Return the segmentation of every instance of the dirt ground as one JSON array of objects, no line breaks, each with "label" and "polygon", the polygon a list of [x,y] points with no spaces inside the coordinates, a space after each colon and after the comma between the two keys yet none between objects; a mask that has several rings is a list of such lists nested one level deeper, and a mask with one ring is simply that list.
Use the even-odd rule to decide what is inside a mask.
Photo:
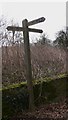
[{"label": "dirt ground", "polygon": [[63,103],[59,102],[61,103],[55,103],[44,105],[39,106],[41,107],[35,108],[37,109],[33,112],[26,112],[22,111],[21,113],[17,113],[11,120],[68,120],[68,111],[66,101],[61,102]]}]

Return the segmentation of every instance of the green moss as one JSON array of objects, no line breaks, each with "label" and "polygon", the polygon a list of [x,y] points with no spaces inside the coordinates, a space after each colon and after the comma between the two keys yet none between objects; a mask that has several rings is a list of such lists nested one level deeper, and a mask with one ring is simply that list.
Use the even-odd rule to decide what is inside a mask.
[{"label": "green moss", "polygon": [[67,76],[67,74],[63,73],[65,74],[60,74],[56,77],[60,78],[63,78]]},{"label": "green moss", "polygon": [[0,89],[1,92],[1,90],[3,91],[4,90],[16,88],[22,86],[24,86],[28,83],[26,82],[23,82],[19,83],[15,83],[11,85],[8,85],[5,87],[2,88],[4,89]]},{"label": "green moss", "polygon": [[[60,74],[54,77],[47,77],[36,80],[33,80],[33,84],[36,84],[34,85],[39,84],[42,82],[49,82],[56,79],[63,78],[67,76],[67,74]],[[10,89],[18,87],[27,85],[27,82],[25,81],[26,82],[16,83],[10,85],[6,85],[8,86],[2,88],[1,90],[0,88],[0,91],[8,89]]]}]

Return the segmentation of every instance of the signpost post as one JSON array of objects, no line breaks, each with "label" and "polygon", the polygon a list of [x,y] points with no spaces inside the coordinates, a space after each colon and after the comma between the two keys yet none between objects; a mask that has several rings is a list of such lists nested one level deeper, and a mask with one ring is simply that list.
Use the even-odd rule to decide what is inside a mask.
[{"label": "signpost post", "polygon": [[29,28],[27,27],[29,26],[40,23],[40,22],[44,22],[45,20],[44,16],[43,18],[42,16],[41,18],[28,22],[27,18],[26,20],[25,18],[22,22],[22,27],[9,26],[8,25],[7,30],[10,30],[14,32],[15,31],[23,31],[24,43],[25,58],[26,66],[26,76],[28,89],[29,95],[29,108],[31,111],[34,110],[34,101],[33,88],[32,77],[31,62],[30,48],[29,39],[29,32],[31,32],[42,33],[43,31],[39,29]]}]

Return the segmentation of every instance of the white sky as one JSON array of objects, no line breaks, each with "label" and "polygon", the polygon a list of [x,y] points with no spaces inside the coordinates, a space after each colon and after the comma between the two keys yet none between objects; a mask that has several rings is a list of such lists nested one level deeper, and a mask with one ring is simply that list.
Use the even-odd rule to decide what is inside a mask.
[{"label": "white sky", "polygon": [[[31,26],[33,29],[34,27],[37,28],[42,29],[44,32],[45,33],[48,35],[48,38],[54,40],[55,38],[55,34],[60,30],[64,29],[66,25],[66,3],[64,2],[1,2],[0,5],[0,15],[4,15],[8,20],[13,19],[14,19],[14,21],[18,22],[21,27],[22,25],[22,20],[26,18],[29,20],[27,21],[30,21],[37,18],[41,17],[45,17],[46,18],[45,22],[41,23]],[[35,38],[33,37],[38,36],[38,33],[32,33],[31,32],[30,37]]]}]

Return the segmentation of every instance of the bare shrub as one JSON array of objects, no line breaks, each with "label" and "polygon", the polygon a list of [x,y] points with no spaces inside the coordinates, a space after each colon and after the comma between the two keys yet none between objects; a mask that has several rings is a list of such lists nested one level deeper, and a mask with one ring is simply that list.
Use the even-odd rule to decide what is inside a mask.
[{"label": "bare shrub", "polygon": [[[47,76],[53,76],[60,73],[65,73],[66,71],[66,52],[62,49],[57,48],[59,47],[55,47],[45,44],[46,45],[37,44],[36,45],[32,45],[30,46],[31,48],[31,55],[32,71],[33,79],[42,78],[46,77]],[[25,66],[24,53],[24,47],[23,42],[22,44],[18,44],[11,46],[3,46],[2,49],[2,57],[3,73],[2,71],[3,77],[3,82],[6,86],[7,82],[8,84],[12,83],[19,82],[26,80]]]}]

